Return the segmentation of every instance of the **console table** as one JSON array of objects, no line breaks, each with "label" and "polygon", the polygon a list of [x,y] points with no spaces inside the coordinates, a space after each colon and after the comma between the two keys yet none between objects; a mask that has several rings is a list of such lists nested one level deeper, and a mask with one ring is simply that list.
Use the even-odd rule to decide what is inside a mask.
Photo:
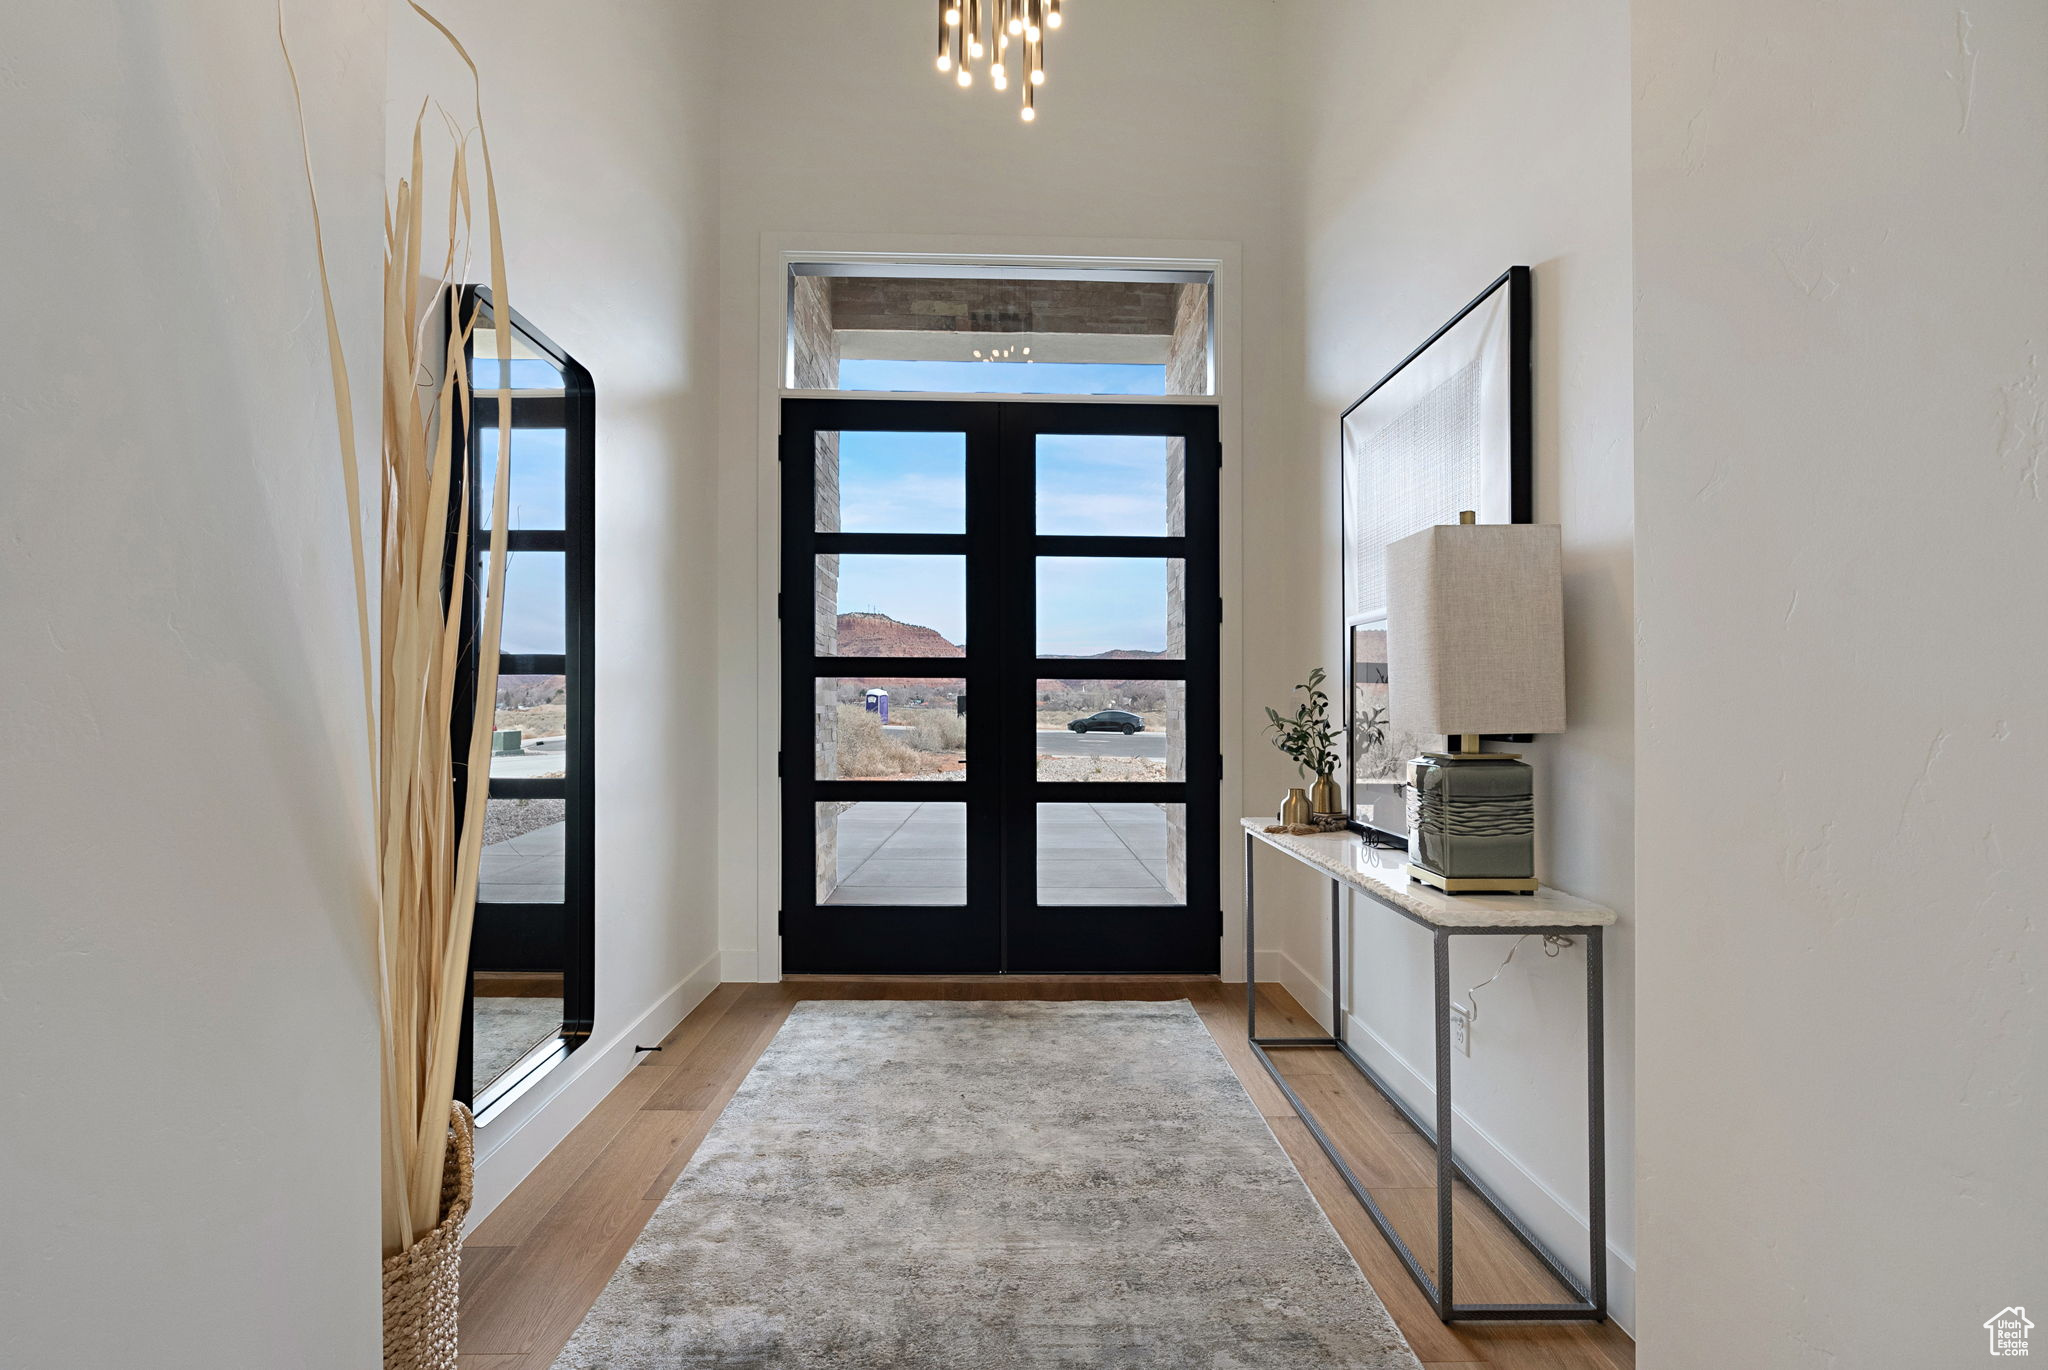
[{"label": "console table", "polygon": [[[1251,1048],[1443,1320],[1604,1320],[1607,1310],[1602,951],[1602,931],[1617,919],[1613,910],[1545,887],[1532,894],[1447,894],[1406,878],[1407,852],[1371,847],[1355,832],[1299,836],[1265,832],[1272,819],[1246,817],[1244,881],[1248,1037]],[[1562,935],[1583,941],[1586,957],[1589,1280],[1581,1283],[1457,1158],[1453,1147],[1449,947],[1454,935]],[[1343,1001],[1342,891],[1348,887],[1432,933],[1434,962],[1435,1116],[1433,1125],[1412,1109],[1346,1041]],[[1336,1050],[1430,1142],[1436,1151],[1437,1278],[1431,1278],[1266,1051],[1274,1046]],[[1253,853],[1262,843],[1331,879],[1331,1026],[1329,1037],[1260,1037],[1258,1033]],[[1569,1303],[1477,1304],[1456,1302],[1452,1204],[1454,1178],[1462,1180],[1576,1299]]]}]

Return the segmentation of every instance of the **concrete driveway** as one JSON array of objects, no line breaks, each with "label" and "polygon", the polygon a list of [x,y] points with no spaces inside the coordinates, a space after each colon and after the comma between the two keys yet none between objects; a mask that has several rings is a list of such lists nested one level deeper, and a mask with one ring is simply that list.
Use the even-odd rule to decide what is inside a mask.
[{"label": "concrete driveway", "polygon": [[[835,906],[892,904],[963,905],[967,902],[965,808],[961,804],[872,802],[855,804],[837,817],[838,883],[826,903]],[[1165,813],[1154,804],[1041,804],[1037,835],[1039,900],[1045,904],[1171,905],[1180,903],[1167,884]]]}]

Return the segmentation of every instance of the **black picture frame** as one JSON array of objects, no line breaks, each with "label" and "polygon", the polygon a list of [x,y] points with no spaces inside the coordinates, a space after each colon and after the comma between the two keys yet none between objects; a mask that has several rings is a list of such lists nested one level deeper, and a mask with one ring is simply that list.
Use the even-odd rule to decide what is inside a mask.
[{"label": "black picture frame", "polygon": [[[1455,522],[1460,509],[1474,509],[1480,522],[1533,522],[1533,289],[1531,268],[1517,264],[1504,271],[1341,413],[1339,422],[1346,797],[1348,827],[1372,838],[1405,845],[1407,828],[1400,780],[1389,779],[1386,755],[1360,756],[1362,690],[1385,704],[1384,660],[1373,663],[1370,633],[1384,634],[1388,622],[1381,570],[1385,544],[1435,524]],[[1397,719],[1387,745],[1403,746]]]},{"label": "black picture frame", "polygon": [[[486,1124],[590,1038],[595,1016],[595,809],[594,798],[595,386],[591,372],[515,309],[498,310],[488,286],[466,284],[450,296],[447,327],[458,330],[464,320],[511,328],[519,342],[555,366],[563,380],[559,391],[492,393],[490,386],[473,394],[468,424],[457,426],[455,450],[468,469],[467,502],[451,515],[468,523],[469,566],[453,565],[456,527],[449,527],[447,584],[461,600],[463,653],[458,661],[454,691],[455,803],[459,812],[469,780],[466,748],[473,716],[482,602],[478,562],[484,555],[483,472],[475,434],[497,428],[500,403],[508,406],[511,428],[562,431],[564,521],[561,529],[508,528],[508,552],[561,552],[564,578],[564,650],[558,654],[499,653],[499,675],[560,675],[566,684],[566,747],[563,777],[485,777],[487,798],[544,798],[565,800],[564,897],[560,903],[500,903],[477,899],[458,1053],[456,1095]],[[474,1086],[474,978],[477,971],[562,973],[562,1026],[493,1080]],[[463,346],[462,365],[472,369],[477,361],[474,335]]]}]

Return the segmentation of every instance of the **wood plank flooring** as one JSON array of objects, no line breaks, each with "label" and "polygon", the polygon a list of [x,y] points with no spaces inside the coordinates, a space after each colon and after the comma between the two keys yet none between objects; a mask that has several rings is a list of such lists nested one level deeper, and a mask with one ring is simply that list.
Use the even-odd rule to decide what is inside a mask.
[{"label": "wood plank flooring", "polygon": [[[1418,1355],[1433,1370],[1485,1366],[1505,1370],[1634,1370],[1634,1344],[1612,1324],[1441,1324],[1286,1100],[1244,1044],[1244,987],[1206,979],[1087,977],[971,977],[899,979],[864,977],[722,985],[619,1085],[477,1229],[464,1246],[460,1364],[467,1370],[547,1370],[794,1003],[804,999],[1190,1000]],[[1326,1051],[1276,1051],[1274,1059],[1428,1268],[1435,1262],[1433,1163],[1429,1146],[1386,1101]],[[1462,1192],[1454,1201],[1461,1300],[1550,1300],[1564,1297],[1555,1283],[1484,1207]],[[1278,986],[1260,986],[1261,1035],[1319,1032],[1308,1014]]]}]

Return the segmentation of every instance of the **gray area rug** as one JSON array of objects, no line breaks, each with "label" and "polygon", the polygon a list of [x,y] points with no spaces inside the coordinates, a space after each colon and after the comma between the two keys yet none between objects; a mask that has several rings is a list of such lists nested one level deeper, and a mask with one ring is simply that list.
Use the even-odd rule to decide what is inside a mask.
[{"label": "gray area rug", "polygon": [[1037,1370],[1041,1367],[1174,1367],[1180,1370],[1414,1370],[1418,1363],[1188,1002],[801,1002],[739,1090],[556,1362],[557,1370],[794,1367],[840,1370]]},{"label": "gray area rug", "polygon": [[479,996],[473,999],[472,1094],[481,1091],[544,1039],[558,1032],[562,1025],[563,1001],[561,997]]}]

